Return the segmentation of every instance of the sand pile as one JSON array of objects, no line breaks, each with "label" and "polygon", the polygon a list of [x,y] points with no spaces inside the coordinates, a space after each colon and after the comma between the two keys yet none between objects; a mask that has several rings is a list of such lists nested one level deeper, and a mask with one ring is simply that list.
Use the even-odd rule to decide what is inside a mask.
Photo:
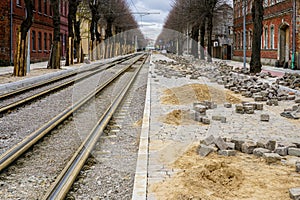
[{"label": "sand pile", "polygon": [[161,97],[161,101],[163,104],[178,105],[190,104],[194,102],[208,100],[210,100],[220,104],[227,102],[231,103],[236,104],[240,103],[241,101],[239,98],[234,96],[231,91],[227,91],[211,87],[204,84],[187,84],[189,85],[184,85],[180,87],[176,87],[168,89],[163,91],[163,96]]},{"label": "sand pile", "polygon": [[203,158],[197,155],[197,147],[193,146],[171,165],[170,168],[179,169],[180,171],[164,181],[150,185],[150,191],[155,193],[156,200],[185,200],[189,199],[194,200],[236,200],[245,199],[284,200],[289,199],[288,189],[294,187],[298,187],[300,182],[300,175],[296,173],[294,167],[286,166],[280,164],[268,165],[262,160],[253,156],[240,153],[236,156],[230,158],[213,154]]}]

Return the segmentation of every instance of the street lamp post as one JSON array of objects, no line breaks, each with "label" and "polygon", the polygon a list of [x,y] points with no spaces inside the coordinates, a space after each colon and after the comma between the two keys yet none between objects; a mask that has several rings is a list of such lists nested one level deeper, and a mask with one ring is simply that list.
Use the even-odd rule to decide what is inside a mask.
[{"label": "street lamp post", "polygon": [[243,69],[246,70],[246,0],[243,0],[243,16],[244,14],[243,19]]},{"label": "street lamp post", "polygon": [[292,56],[291,67],[294,71],[295,67],[295,58],[296,42],[296,28],[297,24],[296,23],[296,0],[293,0],[293,22],[292,20],[293,24],[292,37]]}]

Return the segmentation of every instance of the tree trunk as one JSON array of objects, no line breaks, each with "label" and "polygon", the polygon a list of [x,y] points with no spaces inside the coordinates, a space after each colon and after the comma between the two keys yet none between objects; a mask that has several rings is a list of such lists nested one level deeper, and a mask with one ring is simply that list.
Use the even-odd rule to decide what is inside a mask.
[{"label": "tree trunk", "polygon": [[78,0],[69,0],[69,5],[68,22],[68,37],[66,47],[66,64],[64,65],[69,66],[70,64],[74,64],[74,49],[73,51],[74,45],[74,23],[76,20],[76,16],[77,8],[76,1]]},{"label": "tree trunk", "polygon": [[205,25],[206,21],[204,18],[200,26],[200,58],[201,60],[205,60],[205,54],[204,50],[205,42]]},{"label": "tree trunk", "polygon": [[27,59],[31,59],[27,57],[27,51],[28,45],[27,34],[33,22],[33,5],[32,0],[24,0],[27,15],[26,19],[22,22],[20,29],[17,36],[17,50],[15,54],[14,69],[14,76],[26,76],[27,70]]},{"label": "tree trunk", "polygon": [[51,52],[47,68],[56,69],[60,69],[60,55],[61,51],[60,34],[60,15],[59,10],[60,0],[51,0],[50,2],[52,6],[53,12],[53,24],[54,28],[53,35],[53,44],[51,50]]},{"label": "tree trunk", "polygon": [[75,29],[75,47],[76,53],[77,63],[82,63],[83,61],[82,45],[81,42],[80,27],[81,21],[79,20],[75,22],[74,31]]},{"label": "tree trunk", "polygon": [[91,39],[89,47],[90,55],[90,60],[94,60],[94,54],[93,50],[94,52],[95,41],[96,37],[95,39],[95,32],[97,28],[97,24],[98,20],[97,19],[98,6],[97,2],[96,4],[92,3],[92,0],[89,5],[91,12],[92,18],[90,26],[90,31]]},{"label": "tree trunk", "polygon": [[252,15],[254,27],[253,30],[252,50],[250,65],[250,73],[257,73],[261,72],[261,66],[262,68],[261,61],[261,38],[263,27],[262,23],[263,19],[264,10],[263,7],[263,0],[254,0],[252,8]]},{"label": "tree trunk", "polygon": [[199,36],[199,26],[197,25],[195,26],[193,26],[192,29],[192,54],[194,57],[195,58],[199,58],[198,48]]},{"label": "tree trunk", "polygon": [[212,52],[212,37],[213,21],[213,15],[212,13],[208,13],[207,18],[208,22],[207,27],[208,36],[207,41],[208,39],[207,50],[207,62],[212,62],[212,56],[211,58]]},{"label": "tree trunk", "polygon": [[109,19],[107,19],[107,27],[105,31],[105,38],[107,39],[111,37],[112,37],[112,24],[113,20]]}]

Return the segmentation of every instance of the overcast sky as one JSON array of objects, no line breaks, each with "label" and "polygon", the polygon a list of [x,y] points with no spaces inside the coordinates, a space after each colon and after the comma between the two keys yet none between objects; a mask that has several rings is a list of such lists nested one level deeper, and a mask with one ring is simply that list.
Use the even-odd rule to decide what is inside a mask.
[{"label": "overcast sky", "polygon": [[164,20],[165,20],[168,14],[171,9],[171,1],[173,0],[127,0],[128,4],[133,12],[143,12],[158,13],[159,11],[159,14],[153,14],[142,16],[142,20],[140,15],[136,14],[134,15],[138,23],[141,24],[141,23],[146,26],[139,27],[142,31],[146,38],[150,38],[155,40],[161,31],[164,24]]}]

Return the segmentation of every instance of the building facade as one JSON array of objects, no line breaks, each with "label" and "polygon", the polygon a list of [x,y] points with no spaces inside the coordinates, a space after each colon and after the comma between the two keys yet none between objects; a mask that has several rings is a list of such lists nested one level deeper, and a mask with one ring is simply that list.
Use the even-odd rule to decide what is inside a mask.
[{"label": "building facade", "polygon": [[[299,21],[298,17],[300,12],[299,9],[299,0],[264,0],[264,4],[263,33],[261,39],[261,58],[262,64],[266,64],[275,66],[290,66],[293,55],[295,59],[295,63],[298,67],[299,59],[299,29]],[[243,8],[244,2],[243,0],[234,0],[234,41],[233,58],[236,60],[242,60],[244,47],[243,36],[243,24],[244,12]],[[245,13],[246,11],[246,57],[249,62],[251,55],[253,32],[253,23],[251,13],[253,0],[247,0],[246,3]],[[296,24],[293,20],[294,16],[296,19]],[[297,12],[292,12],[294,8]],[[293,30],[295,34],[293,38]],[[295,2],[296,7],[293,6]],[[295,50],[293,52],[293,46]]]},{"label": "building facade", "polygon": [[[51,49],[53,34],[53,23],[52,18],[53,14],[52,9],[50,4],[50,0],[33,0],[34,6],[34,11],[33,15],[34,21],[31,27],[28,35],[30,40],[30,61],[33,62],[45,61],[49,58]],[[16,44],[17,30],[19,29],[22,22],[26,17],[25,4],[23,0],[2,0],[0,3],[0,26],[3,27],[0,31],[0,65],[12,65],[14,58],[14,53],[16,50]],[[60,7],[61,11],[61,32],[62,52],[62,56],[65,56],[65,46],[66,39],[68,32],[68,23],[67,19],[68,11],[68,2],[63,0]]]},{"label": "building facade", "polygon": [[232,57],[233,34],[233,9],[230,5],[226,4],[223,4],[217,8],[213,20],[213,28],[212,35],[213,45],[212,56],[216,58],[225,59],[229,59],[229,61]]}]

